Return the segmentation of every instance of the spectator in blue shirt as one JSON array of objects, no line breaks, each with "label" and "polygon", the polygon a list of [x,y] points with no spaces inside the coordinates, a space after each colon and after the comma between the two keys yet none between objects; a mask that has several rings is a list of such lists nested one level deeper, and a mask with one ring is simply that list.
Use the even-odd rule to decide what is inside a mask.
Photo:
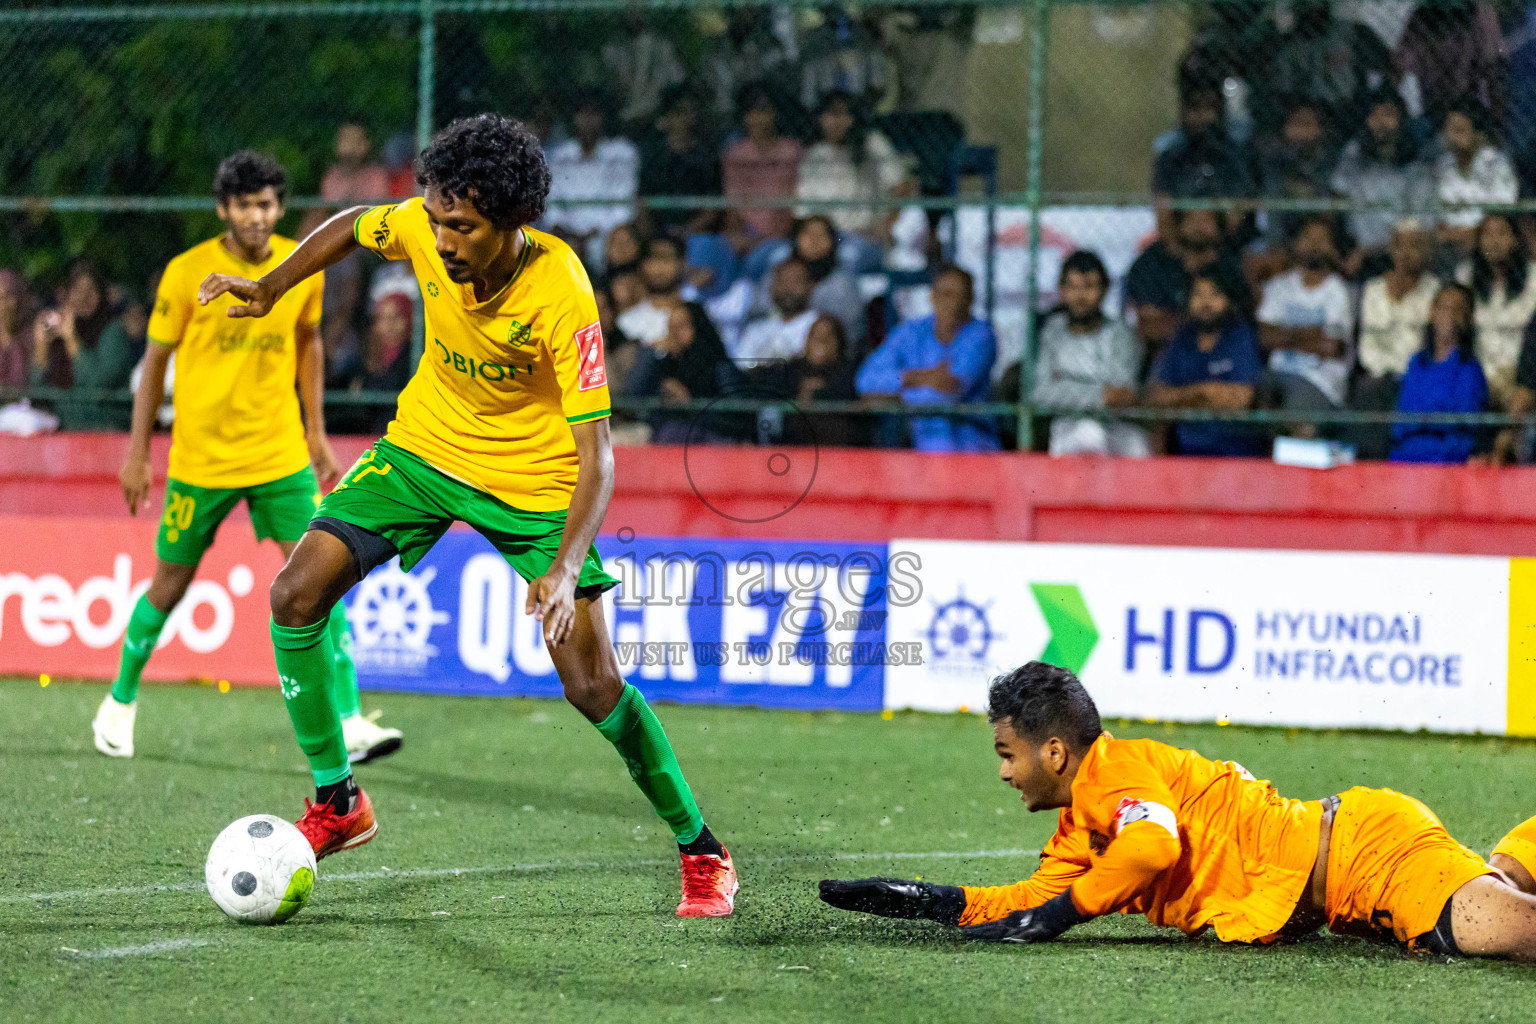
[{"label": "spectator in blue shirt", "polygon": [[[1430,413],[1474,413],[1484,411],[1488,403],[1489,391],[1483,370],[1475,356],[1474,297],[1470,289],[1459,284],[1447,284],[1438,291],[1431,308],[1430,324],[1426,327],[1424,347],[1411,358],[1402,381],[1397,406],[1399,412]],[[1393,426],[1392,462],[1465,463],[1472,457],[1478,441],[1478,429],[1470,426],[1441,426],[1429,424],[1398,424]]]},{"label": "spectator in blue shirt", "polygon": [[[1145,399],[1150,406],[1180,409],[1240,410],[1250,408],[1262,368],[1257,339],[1253,329],[1235,313],[1233,300],[1221,275],[1200,273],[1192,280],[1187,321],[1165,348],[1151,370]],[[1174,429],[1180,453],[1189,455],[1242,456],[1262,454],[1264,448],[1263,437],[1247,424],[1215,421],[1179,421]]]},{"label": "spectator in blue shirt", "polygon": [[[865,360],[856,375],[856,389],[864,397],[898,397],[907,405],[930,405],[978,402],[987,400],[991,372],[996,356],[996,339],[991,325],[971,318],[974,291],[972,275],[952,265],[938,272],[932,284],[933,315],[900,323]],[[1001,447],[992,423],[979,418],[921,417],[910,420],[913,448],[922,451],[996,451]]]}]

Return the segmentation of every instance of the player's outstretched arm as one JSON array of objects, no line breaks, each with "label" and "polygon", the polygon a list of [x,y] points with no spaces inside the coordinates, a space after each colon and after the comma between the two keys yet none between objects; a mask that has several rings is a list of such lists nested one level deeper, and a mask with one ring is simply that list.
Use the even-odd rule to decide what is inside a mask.
[{"label": "player's outstretched arm", "polygon": [[134,397],[129,448],[119,475],[120,481],[131,515],[136,515],[138,506],[146,501],[151,485],[150,440],[157,411],[164,399],[165,379],[169,362],[174,350],[151,340],[146,347],[142,376]]},{"label": "player's outstretched arm", "polygon": [[[936,885],[922,882],[883,878],[871,878],[849,881],[821,880],[819,895],[822,901],[836,908],[894,918],[934,920],[949,925],[958,925],[967,913],[967,891],[961,887]],[[1023,944],[1050,941],[1085,919],[1076,907],[1069,887],[1040,905],[1011,912],[1002,919],[961,927],[962,935],[971,940]]]},{"label": "player's outstretched arm", "polygon": [[841,909],[903,919],[927,919],[958,926],[966,907],[966,896],[962,887],[937,885],[923,882],[877,877],[854,880],[822,880],[819,885],[819,898],[828,905]]},{"label": "player's outstretched arm", "polygon": [[1000,920],[962,927],[961,932],[968,940],[1025,944],[1051,941],[1087,918],[1076,908],[1070,888],[1038,906],[1015,911]]},{"label": "player's outstretched arm", "polygon": [[313,232],[276,268],[256,281],[232,275],[211,274],[203,281],[198,294],[200,304],[205,305],[224,294],[233,294],[244,301],[244,305],[231,306],[226,313],[233,318],[266,316],[280,298],[298,283],[338,262],[359,246],[352,232],[354,221],[369,208],[360,206],[344,210],[332,217]]}]

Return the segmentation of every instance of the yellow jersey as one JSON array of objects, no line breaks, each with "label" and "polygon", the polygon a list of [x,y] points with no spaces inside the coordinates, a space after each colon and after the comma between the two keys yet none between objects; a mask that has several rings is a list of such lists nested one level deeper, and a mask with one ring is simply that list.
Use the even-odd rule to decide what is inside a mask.
[{"label": "yellow jersey", "polygon": [[434,235],[420,197],[398,204],[373,208],[356,218],[354,234],[359,243],[389,260],[410,260],[423,297],[427,341],[422,359],[401,397],[385,438],[443,472],[524,511],[543,512],[568,510],[577,478],[578,458],[570,425],[610,415],[599,315],[588,275],[572,248],[552,235],[524,227],[525,246],[516,272],[497,294],[478,302],[472,284],[453,283],[435,249]]},{"label": "yellow jersey", "polygon": [[238,488],[274,481],[302,470],[310,462],[296,389],[297,365],[295,336],[300,325],[319,328],[323,277],[316,274],[285,295],[265,318],[230,319],[226,310],[243,302],[229,293],[202,307],[197,300],[198,287],[210,272],[256,279],[274,268],[297,247],[295,241],[273,235],[269,259],[258,265],[244,263],[215,237],[171,259],[162,277],[147,330],[151,341],[176,350],[173,396],[174,419],[169,476],[197,487]]}]

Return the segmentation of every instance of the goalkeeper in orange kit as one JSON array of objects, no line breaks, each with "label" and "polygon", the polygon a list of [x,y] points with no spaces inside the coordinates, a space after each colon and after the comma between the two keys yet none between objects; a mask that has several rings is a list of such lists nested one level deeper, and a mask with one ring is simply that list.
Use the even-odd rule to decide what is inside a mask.
[{"label": "goalkeeper in orange kit", "polygon": [[1026,944],[1054,939],[1077,924],[1108,913],[1136,913],[1191,935],[1212,927],[1223,941],[1262,943],[1301,936],[1325,925],[1332,931],[1395,941],[1416,952],[1536,960],[1536,817],[1501,839],[1489,863],[1451,838],[1435,815],[1420,802],[1390,790],[1358,787],[1320,801],[1289,800],[1233,762],[1216,761],[1150,740],[1118,740],[1103,731],[1097,709],[1079,680],[1065,669],[1034,661],[993,682],[988,705],[1003,780],[1019,791],[1030,811],[1060,809],[1058,829],[1042,851],[1040,868],[1026,881],[998,887],[959,887],[883,878],[821,881],[821,900],[835,907],[890,917],[931,919],[959,927],[967,938]]}]

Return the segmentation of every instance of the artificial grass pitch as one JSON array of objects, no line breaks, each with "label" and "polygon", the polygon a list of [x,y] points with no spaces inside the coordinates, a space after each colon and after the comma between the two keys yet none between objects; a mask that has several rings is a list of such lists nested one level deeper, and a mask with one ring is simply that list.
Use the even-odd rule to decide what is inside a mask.
[{"label": "artificial grass pitch", "polygon": [[[1413,958],[1385,946],[1327,936],[1272,950],[1229,946],[1120,917],[1096,921],[1045,947],[968,945],[940,926],[839,914],[815,900],[817,878],[884,875],[991,884],[1026,877],[1055,817],[1029,814],[997,779],[988,726],[976,716],[810,714],[660,705],[659,711],[710,825],[734,853],[743,884],[734,919],[681,921],[672,916],[679,892],[675,847],[607,743],[571,708],[557,702],[364,694],[407,734],[403,751],[357,773],[375,803],[381,830],[371,845],[322,861],[311,905],[286,925],[249,928],[224,919],[202,888],[203,855],[220,828],[241,815],[264,811],[297,818],[311,785],[277,691],[147,686],[141,695],[135,760],[108,760],[93,751],[88,724],[105,686],[0,682],[0,1021],[37,1021],[933,1021],[1507,1021],[1536,1019],[1536,966]],[[1107,723],[1118,736],[1146,735],[1240,762],[1290,795],[1315,798],[1358,784],[1390,786],[1425,799],[1458,838],[1482,852],[1536,808],[1536,745],[1500,740]]]}]

